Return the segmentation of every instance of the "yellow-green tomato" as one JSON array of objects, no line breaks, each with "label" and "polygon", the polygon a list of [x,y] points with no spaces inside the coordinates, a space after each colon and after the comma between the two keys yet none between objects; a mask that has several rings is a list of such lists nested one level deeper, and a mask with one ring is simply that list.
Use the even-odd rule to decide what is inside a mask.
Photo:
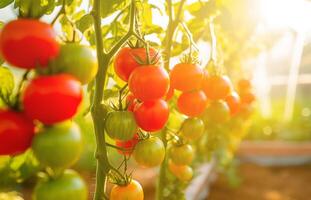
[{"label": "yellow-green tomato", "polygon": [[52,168],[59,169],[63,169],[71,167],[79,158],[81,154],[82,150],[83,141],[82,140],[80,129],[76,123],[70,122],[66,122],[49,127],[45,127],[37,134],[35,136],[32,143],[32,148],[35,155],[38,160],[43,164]]},{"label": "yellow-green tomato", "polygon": [[181,181],[190,181],[192,179],[193,175],[193,170],[190,166],[186,165],[177,165],[173,162],[170,159],[169,164],[169,169],[172,174],[178,179]]},{"label": "yellow-green tomato", "polygon": [[182,144],[184,145],[173,145],[170,150],[170,157],[175,164],[180,165],[187,165],[192,163],[194,156],[194,151],[191,145],[187,144]]},{"label": "yellow-green tomato", "polygon": [[165,148],[163,143],[159,138],[155,137],[149,137],[149,138],[142,140],[141,139],[135,147],[133,154],[134,158],[138,164],[144,167],[154,167],[159,165],[163,162],[165,155]]},{"label": "yellow-green tomato", "polygon": [[86,185],[84,181],[75,171],[71,170],[66,170],[63,174],[58,177],[54,179],[50,178],[49,180],[44,180],[39,182],[35,188],[35,190],[33,194],[33,200],[87,200],[88,198],[88,190]]},{"label": "yellow-green tomato", "polygon": [[67,73],[72,75],[76,77],[82,84],[86,84],[90,82],[94,78],[97,73],[98,69],[98,64],[96,55],[94,50],[90,47],[82,45],[75,43],[68,43],[61,46],[60,55],[51,63],[51,67],[54,72],[59,73]]},{"label": "yellow-green tomato", "polygon": [[185,138],[189,140],[195,140],[199,138],[203,135],[204,131],[204,124],[202,120],[198,118],[188,118],[182,123],[181,130],[181,135]]}]

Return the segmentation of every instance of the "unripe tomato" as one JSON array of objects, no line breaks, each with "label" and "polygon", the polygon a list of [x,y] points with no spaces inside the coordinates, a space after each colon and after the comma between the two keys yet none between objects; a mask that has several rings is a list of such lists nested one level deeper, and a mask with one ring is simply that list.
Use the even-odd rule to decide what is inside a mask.
[{"label": "unripe tomato", "polygon": [[232,88],[232,84],[230,80],[227,76],[207,75],[204,80],[203,83],[203,90],[208,98],[212,100],[214,100],[225,99],[231,92]]},{"label": "unripe tomato", "polygon": [[96,75],[98,70],[98,66],[96,54],[94,50],[88,46],[81,45],[76,43],[68,43],[61,46],[60,54],[51,64],[52,69],[56,73],[67,73],[72,75],[78,79],[82,84],[86,84],[90,82]]},{"label": "unripe tomato", "polygon": [[215,101],[210,104],[206,110],[203,115],[203,121],[209,124],[218,123],[223,123],[229,120],[230,115],[230,111],[228,106],[224,101],[220,100],[219,101]]},{"label": "unripe tomato", "polygon": [[132,153],[134,149],[134,148],[139,141],[139,137],[138,134],[135,134],[133,138],[129,140],[125,141],[120,140],[116,140],[116,146],[119,147],[129,150],[127,151],[118,150],[119,153],[123,155],[128,155],[132,154]]},{"label": "unripe tomato", "polygon": [[155,137],[149,137],[149,138],[142,140],[139,141],[136,146],[133,153],[134,158],[136,162],[140,165],[144,167],[154,167],[159,165],[163,162],[165,155],[165,148],[163,143],[159,138]]},{"label": "unripe tomato", "polygon": [[128,184],[124,186],[114,185],[111,191],[110,196],[110,200],[144,200],[144,196],[143,189],[139,183],[135,180],[130,180],[132,181]]},{"label": "unripe tomato", "polygon": [[170,157],[173,162],[177,165],[188,165],[192,163],[194,156],[194,151],[191,145],[187,144],[182,144],[184,145],[173,145],[170,150]]},{"label": "unripe tomato", "polygon": [[106,132],[112,139],[123,140],[128,140],[132,139],[137,131],[137,125],[135,121],[135,118],[133,113],[129,111],[115,111],[108,113],[108,114],[105,121],[105,126]]},{"label": "unripe tomato", "polygon": [[30,118],[38,120],[43,123],[48,125],[64,121],[71,118],[75,115],[82,100],[82,90],[80,82],[76,80],[73,76],[66,74],[58,74],[60,75],[46,76],[41,76],[36,78],[32,80],[25,90],[23,98],[23,105],[26,113]]},{"label": "unripe tomato", "polygon": [[236,115],[239,112],[240,108],[240,99],[239,95],[235,92],[233,92],[225,98],[225,100],[228,106],[229,106],[230,112],[232,116]]},{"label": "unripe tomato", "polygon": [[66,170],[61,176],[54,179],[45,180],[38,183],[36,187],[33,195],[33,199],[36,200],[87,200],[88,198],[88,191],[87,186],[82,178],[75,171],[71,170]]},{"label": "unripe tomato", "polygon": [[254,102],[255,100],[256,99],[254,94],[250,92],[246,92],[246,93],[241,94],[241,103],[244,104],[248,105]]},{"label": "unripe tomato", "polygon": [[187,165],[177,165],[170,160],[169,163],[169,169],[172,174],[178,179],[181,181],[190,181],[192,179],[193,175],[193,171],[191,167]]},{"label": "unripe tomato", "polygon": [[199,138],[203,135],[204,131],[204,124],[202,120],[198,118],[187,118],[182,124],[180,132],[182,137],[189,140],[195,140]]},{"label": "unripe tomato", "polygon": [[171,83],[172,87],[178,90],[185,92],[193,90],[200,89],[204,77],[204,73],[202,69],[194,64],[182,63],[176,64],[170,73]]},{"label": "unripe tomato", "polygon": [[135,110],[134,108],[134,113],[136,121],[139,127],[146,131],[157,131],[162,129],[165,125],[168,119],[169,115],[169,108],[167,102],[163,100],[159,99],[159,100],[146,101],[140,104],[136,105]]},{"label": "unripe tomato", "polygon": [[52,126],[45,127],[37,134],[35,136],[33,140],[32,147],[34,153],[38,160],[43,164],[52,168],[59,169],[63,169],[68,168],[74,164],[79,158],[81,154],[82,150],[83,143],[80,130],[78,126],[74,123],[70,122],[66,122]]},{"label": "unripe tomato", "polygon": [[26,117],[23,113],[20,113],[9,110],[0,109],[0,155],[16,155],[22,153],[31,146],[31,142],[34,135],[35,129],[33,122]]},{"label": "unripe tomato", "polygon": [[40,21],[32,19],[18,19],[10,22],[4,26],[1,32],[0,37],[0,51],[4,59],[9,63],[14,66],[27,69],[31,69],[39,66],[43,67],[47,66],[49,61],[57,56],[59,52],[59,46],[56,40],[56,34],[53,29],[50,25]]},{"label": "unripe tomato", "polygon": [[[127,82],[131,74],[134,70],[135,69],[141,65],[141,64],[137,62],[137,58],[142,61],[145,62],[147,61],[146,50],[145,48],[135,48],[123,47],[117,54],[114,61],[114,68],[117,75],[123,80]],[[150,48],[149,51],[151,60],[156,54],[157,56],[156,60],[160,61],[159,62],[155,64],[160,65],[161,65],[160,53],[159,55],[157,55],[157,51],[153,48]]]},{"label": "unripe tomato", "polygon": [[169,89],[170,80],[168,74],[164,68],[152,65],[144,65],[146,66],[141,66],[135,69],[130,76],[128,84],[129,84],[129,89],[135,97],[142,101],[150,100],[159,99],[165,96],[167,93]]},{"label": "unripe tomato", "polygon": [[186,115],[191,117],[195,117],[201,115],[204,111],[206,107],[208,102],[207,101],[206,94],[205,96],[204,92],[199,90],[200,91],[195,91],[185,92],[180,95],[177,101],[177,105],[179,112]]}]

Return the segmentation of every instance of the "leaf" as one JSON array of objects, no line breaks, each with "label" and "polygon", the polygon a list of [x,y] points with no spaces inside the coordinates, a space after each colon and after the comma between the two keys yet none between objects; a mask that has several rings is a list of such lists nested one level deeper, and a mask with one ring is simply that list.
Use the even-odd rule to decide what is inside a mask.
[{"label": "leaf", "polygon": [[1,0],[0,3],[0,9],[3,8],[4,8],[12,3],[14,0]]},{"label": "leaf", "polygon": [[7,102],[10,96],[13,92],[14,88],[14,77],[10,70],[8,68],[0,66],[0,98],[6,102]]},{"label": "leaf", "polygon": [[128,5],[129,1],[130,0],[105,0],[101,2],[101,7],[100,9],[102,18],[104,18],[108,16],[108,15],[113,13],[119,10],[122,10]]},{"label": "leaf", "polygon": [[87,15],[82,16],[76,23],[77,28],[83,33],[93,25],[93,17],[89,14],[85,14]]}]

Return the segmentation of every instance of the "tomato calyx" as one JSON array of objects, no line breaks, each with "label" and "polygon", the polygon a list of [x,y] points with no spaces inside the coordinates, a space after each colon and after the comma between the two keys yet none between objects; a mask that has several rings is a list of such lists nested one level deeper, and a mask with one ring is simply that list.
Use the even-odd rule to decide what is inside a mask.
[{"label": "tomato calyx", "polygon": [[195,64],[193,65],[197,64],[201,64],[200,63],[199,59],[197,55],[190,52],[191,53],[189,53],[182,55],[181,59],[180,60],[181,63],[190,64]]},{"label": "tomato calyx", "polygon": [[128,185],[132,182],[133,178],[132,180],[132,176],[131,174],[129,175],[125,173],[126,174],[120,174],[122,173],[117,170],[119,169],[112,168],[108,175],[109,179],[109,182],[115,185],[117,185],[123,187],[127,186]]}]

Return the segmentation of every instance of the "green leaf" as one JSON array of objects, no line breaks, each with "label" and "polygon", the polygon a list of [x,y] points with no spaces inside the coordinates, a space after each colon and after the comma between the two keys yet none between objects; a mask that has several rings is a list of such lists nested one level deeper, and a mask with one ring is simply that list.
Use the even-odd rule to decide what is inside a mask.
[{"label": "green leaf", "polygon": [[5,7],[11,4],[14,0],[1,0],[0,3],[0,9]]},{"label": "green leaf", "polygon": [[76,23],[77,28],[83,33],[93,25],[93,17],[89,14],[85,14],[87,15],[82,16]]},{"label": "green leaf", "polygon": [[13,92],[14,88],[14,77],[10,70],[8,68],[0,66],[0,97],[3,101],[8,102],[8,101],[10,97]]},{"label": "green leaf", "polygon": [[130,0],[105,0],[101,2],[101,6],[100,10],[101,12],[101,16],[104,18],[108,16],[108,15],[113,13],[119,10],[122,10],[128,5],[129,1]]}]

